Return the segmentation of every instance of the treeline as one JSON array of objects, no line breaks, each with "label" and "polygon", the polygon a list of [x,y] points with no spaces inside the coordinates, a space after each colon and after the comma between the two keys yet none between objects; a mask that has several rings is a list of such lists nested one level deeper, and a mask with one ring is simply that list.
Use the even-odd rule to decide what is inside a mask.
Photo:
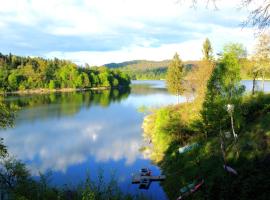
[{"label": "treeline", "polygon": [[126,86],[130,84],[130,79],[128,75],[118,70],[111,70],[105,67],[79,67],[75,64],[67,60],[51,59],[25,57],[12,55],[13,54],[5,55],[0,53],[0,91],[4,92],[13,91],[35,89],[48,89],[79,88],[108,87]]},{"label": "treeline", "polygon": [[[105,66],[109,68],[118,69],[123,72],[127,74],[131,77],[132,80],[161,80],[166,78],[167,71],[169,64],[171,60],[158,61],[138,60],[133,60],[135,61],[130,61],[119,63],[115,63],[105,64]],[[197,66],[198,62],[199,61],[186,61],[188,62],[184,62],[184,71],[187,72],[191,71],[193,67]]]},{"label": "treeline", "polygon": [[132,80],[158,80],[165,79],[167,71],[167,68],[159,68],[139,70],[128,68],[130,67],[123,67],[125,68],[120,68],[121,71],[127,74],[131,77]]},{"label": "treeline", "polygon": [[170,62],[170,60],[158,61],[140,60],[134,60],[132,61],[128,61],[120,63],[113,63],[105,64],[106,67],[111,68],[117,68],[126,67],[134,69],[147,69],[152,68],[150,69],[157,68],[167,68]]}]

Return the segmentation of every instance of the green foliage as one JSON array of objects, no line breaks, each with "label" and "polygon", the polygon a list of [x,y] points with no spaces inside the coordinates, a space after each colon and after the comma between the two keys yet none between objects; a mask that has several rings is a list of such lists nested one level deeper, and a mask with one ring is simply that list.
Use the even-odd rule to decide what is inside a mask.
[{"label": "green foliage", "polygon": [[23,57],[11,55],[2,55],[0,52],[0,92],[9,92],[11,91],[46,88],[52,89],[71,88],[79,88],[102,87],[109,87],[128,86],[130,83],[130,77],[124,73],[107,69],[106,67],[92,68],[81,68],[76,66],[75,64],[68,61],[55,59],[53,60],[48,60],[41,58],[37,58]]},{"label": "green foliage", "polygon": [[0,178],[1,176],[0,184],[3,188],[10,189],[14,189],[17,185],[22,184],[23,184],[26,182],[30,175],[26,168],[24,164],[12,158],[7,158],[9,159],[0,159],[0,166],[2,166],[0,170]]},{"label": "green foliage", "polygon": [[55,81],[54,80],[50,80],[49,85],[49,89],[51,90],[55,89]]},{"label": "green foliage", "polygon": [[184,66],[177,53],[174,56],[173,60],[170,63],[167,74],[166,79],[167,86],[169,91],[173,93],[178,95],[178,96],[183,93],[184,90],[182,80],[183,82],[184,72],[183,70]]},{"label": "green foliage", "polygon": [[40,180],[34,180],[31,176],[25,165],[21,162],[11,158],[3,160],[2,158],[0,161],[0,188],[7,192],[9,199],[24,200],[37,200],[35,199],[50,200],[54,199],[63,200],[69,199],[78,200],[118,200],[147,199],[142,196],[139,197],[128,194],[125,194],[121,192],[117,182],[114,177],[113,174],[109,182],[104,181],[103,171],[99,172],[97,181],[91,181],[89,174],[85,181],[80,184],[76,187],[72,189],[68,187],[60,188],[54,187],[50,185],[50,173],[46,174],[40,174],[37,178]]},{"label": "green foliage", "polygon": [[[166,79],[167,70],[171,60],[157,61],[137,60],[133,61],[132,61],[120,63],[116,63],[106,64],[105,66],[109,67],[110,68],[115,69],[115,71],[121,71],[127,74],[131,77],[132,80],[162,80]],[[198,62],[196,61],[188,61],[184,63],[184,72],[186,73],[196,66]]]},{"label": "green foliage", "polygon": [[[195,193],[189,198],[196,199],[268,199],[270,188],[269,182],[270,162],[270,95],[261,93],[251,96],[243,96],[244,87],[240,85],[240,68],[245,55],[245,52],[240,44],[230,44],[225,47],[224,51],[215,68],[208,82],[207,89],[200,117],[192,119],[190,116],[186,121],[185,114],[189,111],[195,115],[199,113],[196,103],[197,98],[190,105],[189,109],[185,109],[185,104],[171,107],[163,108],[146,117],[144,121],[144,136],[151,139],[152,147],[144,147],[144,149],[150,150],[153,161],[156,161],[154,156],[158,155],[159,166],[166,175],[166,180],[161,184],[170,199],[176,199],[180,194],[179,189],[199,179],[204,179],[204,184],[202,188]],[[233,119],[238,137],[236,141],[231,131],[231,118],[226,107],[229,103],[234,105]],[[199,144],[197,147],[181,154],[177,151],[182,146],[195,144]],[[224,162],[233,168],[238,172],[237,176],[227,172],[223,167]],[[223,153],[220,149],[222,139],[223,141]],[[206,133],[211,133],[210,138]]]},{"label": "green foliage", "polygon": [[[238,130],[239,137],[236,144],[233,141],[233,137],[225,138],[226,163],[238,172],[237,176],[231,174],[225,171],[223,167],[224,163],[220,149],[220,138],[216,135],[206,138],[204,135],[204,127],[194,127],[196,121],[192,120],[183,123],[182,113],[186,112],[182,105],[178,106],[163,108],[146,117],[144,121],[144,136],[150,139],[152,143],[150,148],[143,148],[151,152],[150,158],[154,161],[158,161],[159,165],[166,176],[166,180],[162,184],[163,187],[169,199],[176,199],[180,194],[179,189],[201,178],[205,181],[203,187],[195,193],[190,196],[191,199],[239,199],[247,200],[251,198],[264,200],[268,198],[270,189],[269,181],[270,171],[270,151],[269,147],[270,143],[270,95],[261,93],[254,96],[245,96],[239,107],[242,119],[241,124],[242,128]],[[184,153],[179,154],[178,149],[184,146],[193,144],[196,143],[200,145]],[[239,155],[237,156],[236,148],[238,149]]]},{"label": "green foliage", "polygon": [[7,102],[6,104],[0,95],[0,128],[6,128],[12,126],[14,121],[15,116],[15,112],[16,108],[12,105],[8,105]]},{"label": "green foliage", "polygon": [[[229,104],[234,105],[236,115],[239,111],[239,106],[241,102],[241,98],[244,91],[244,87],[240,83],[240,67],[239,58],[244,51],[241,49],[241,45],[236,44],[227,45],[224,49],[224,52],[222,56],[212,74],[207,86],[207,91],[203,105],[202,114],[203,121],[207,132],[218,133],[221,127],[228,127],[229,120],[229,116],[225,107]],[[239,120],[237,117],[234,119]]]},{"label": "green foliage", "polygon": [[246,51],[244,47],[241,43],[229,43],[225,45],[223,51],[223,55],[224,53],[223,58],[225,54],[226,55],[229,55],[234,56],[239,59],[241,58],[245,58],[246,56]]},{"label": "green foliage", "polygon": [[203,60],[209,61],[213,59],[213,51],[212,46],[209,39],[207,37],[205,41],[203,44],[203,50],[202,48],[203,56]]}]

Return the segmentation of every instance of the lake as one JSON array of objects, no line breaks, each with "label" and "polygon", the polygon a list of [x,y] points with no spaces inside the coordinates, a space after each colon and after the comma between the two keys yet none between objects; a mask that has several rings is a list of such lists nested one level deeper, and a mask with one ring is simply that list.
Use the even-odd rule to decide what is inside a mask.
[{"label": "lake", "polygon": [[[0,136],[4,138],[5,143],[8,147],[9,153],[25,163],[35,177],[39,172],[46,173],[50,172],[51,176],[51,184],[57,186],[63,186],[66,184],[71,187],[83,181],[88,173],[94,181],[99,172],[103,171],[106,180],[109,180],[112,173],[116,178],[121,188],[125,192],[136,194],[142,192],[145,196],[150,196],[154,199],[167,199],[166,195],[159,183],[152,183],[149,190],[144,191],[138,189],[138,185],[131,185],[131,175],[138,172],[143,167],[149,167],[157,175],[161,173],[159,168],[151,163],[151,161],[139,150],[147,143],[143,139],[141,126],[146,113],[142,112],[144,107],[159,107],[177,102],[177,97],[173,95],[168,94],[164,81],[133,81],[131,89],[106,91],[93,91],[49,94],[21,96],[13,95],[6,98],[7,103],[18,105],[21,109],[18,111],[15,123],[15,127],[4,130],[0,130]],[[252,81],[242,81],[250,92]],[[267,80],[265,89],[270,92],[270,82]],[[179,101],[183,102],[187,100],[183,96]]]}]

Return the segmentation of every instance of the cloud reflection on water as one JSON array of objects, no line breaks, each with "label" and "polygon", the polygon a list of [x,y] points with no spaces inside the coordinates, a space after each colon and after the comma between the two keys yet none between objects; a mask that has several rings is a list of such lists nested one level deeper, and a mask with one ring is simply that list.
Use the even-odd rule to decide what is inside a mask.
[{"label": "cloud reflection on water", "polygon": [[[126,166],[131,166],[139,159],[148,159],[142,155],[139,150],[143,143],[141,126],[143,119],[143,114],[136,111],[141,106],[157,106],[175,103],[176,97],[168,94],[165,88],[164,82],[156,81],[152,81],[141,87],[138,86],[132,89],[133,93],[125,100],[118,102],[113,102],[107,107],[103,107],[97,103],[90,106],[85,106],[86,102],[93,102],[94,96],[93,97],[88,93],[77,93],[54,97],[55,101],[46,103],[49,97],[45,96],[35,96],[27,98],[22,98],[24,105],[33,105],[24,107],[18,114],[16,125],[13,129],[1,130],[0,133],[4,138],[10,153],[26,163],[34,175],[40,172],[52,171],[65,173],[70,167],[86,163],[90,160],[96,163],[107,163],[113,167],[113,162],[118,162],[123,160]],[[99,94],[94,94],[100,97],[105,97],[105,95]],[[19,101],[16,97],[9,100]],[[69,114],[69,110],[72,110],[72,115]],[[61,104],[63,100],[64,106]]]},{"label": "cloud reflection on water", "polygon": [[131,112],[137,111],[132,109],[125,110],[126,114],[122,113],[122,118],[119,112],[121,110],[120,106],[116,104],[106,109],[96,107],[90,110],[83,110],[73,118],[49,119],[45,121],[37,122],[30,124],[21,124],[15,128],[3,132],[2,134],[11,154],[26,162],[35,175],[38,171],[44,172],[48,170],[65,172],[69,166],[85,162],[92,155],[97,163],[113,161],[125,160],[126,165],[131,165],[138,158],[143,158],[140,154],[139,149],[141,144],[140,127],[141,119],[134,116]]}]

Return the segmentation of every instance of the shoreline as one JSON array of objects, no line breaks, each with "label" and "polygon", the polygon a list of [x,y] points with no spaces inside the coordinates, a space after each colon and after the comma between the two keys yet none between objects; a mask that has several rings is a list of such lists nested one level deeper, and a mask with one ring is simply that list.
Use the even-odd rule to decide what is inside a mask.
[{"label": "shoreline", "polygon": [[43,88],[35,89],[31,89],[19,91],[1,92],[0,91],[0,95],[4,95],[17,94],[21,95],[28,94],[41,94],[58,93],[76,92],[83,91],[93,91],[104,90],[117,89],[121,89],[127,87],[129,87],[129,84],[128,86],[124,86],[110,87],[104,87],[106,86],[101,87],[83,88],[69,88],[51,89]]}]

